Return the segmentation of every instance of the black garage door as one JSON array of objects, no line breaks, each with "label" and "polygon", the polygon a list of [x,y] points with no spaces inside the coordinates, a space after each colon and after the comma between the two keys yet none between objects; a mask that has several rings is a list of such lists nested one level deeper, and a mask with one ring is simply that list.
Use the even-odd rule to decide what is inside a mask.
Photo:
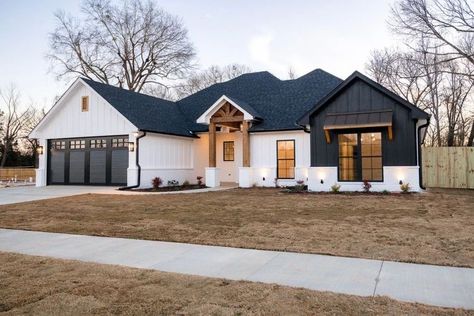
[{"label": "black garage door", "polygon": [[91,185],[126,185],[127,181],[128,155],[128,136],[114,136],[112,137],[76,138],[72,139],[56,139],[48,141],[48,184],[68,184]]}]

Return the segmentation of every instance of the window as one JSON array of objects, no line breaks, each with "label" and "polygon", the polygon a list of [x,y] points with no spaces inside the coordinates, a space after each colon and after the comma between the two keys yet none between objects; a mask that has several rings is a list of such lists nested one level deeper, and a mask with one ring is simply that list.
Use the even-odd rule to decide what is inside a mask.
[{"label": "window", "polygon": [[113,138],[112,141],[112,147],[116,148],[127,147],[128,147],[128,138]]},{"label": "window", "polygon": [[295,140],[277,140],[277,178],[282,179],[294,179],[295,155]]},{"label": "window", "polygon": [[52,149],[59,150],[64,150],[65,148],[65,141],[52,141],[51,146]]},{"label": "window", "polygon": [[223,144],[223,160],[226,161],[234,161],[234,141],[224,141]]},{"label": "window", "polygon": [[382,151],[381,144],[381,133],[361,133],[361,146],[362,168],[362,180],[366,179],[374,181],[383,181]]},{"label": "window", "polygon": [[106,148],[107,146],[107,144],[106,139],[92,139],[94,140],[90,140],[90,148]]},{"label": "window", "polygon": [[87,96],[83,96],[81,102],[81,108],[82,112],[86,112],[89,111],[89,97]]},{"label": "window", "polygon": [[70,143],[70,149],[84,149],[85,147],[85,140],[71,140]]},{"label": "window", "polygon": [[360,181],[364,180],[373,181],[383,181],[382,149],[381,134],[379,131],[374,133],[368,133],[338,134],[339,149],[339,181]]},{"label": "window", "polygon": [[355,181],[359,179],[358,168],[358,134],[338,134],[339,148],[339,181]]}]

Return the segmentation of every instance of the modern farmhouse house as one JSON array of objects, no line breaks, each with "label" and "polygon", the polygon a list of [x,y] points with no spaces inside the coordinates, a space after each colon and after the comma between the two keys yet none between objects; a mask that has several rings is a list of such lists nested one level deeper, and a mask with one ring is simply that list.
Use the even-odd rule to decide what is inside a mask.
[{"label": "modern farmhouse house", "polygon": [[310,190],[327,192],[334,183],[339,183],[342,190],[361,190],[362,180],[371,181],[374,190],[400,190],[400,183],[409,183],[414,191],[420,190],[420,148],[429,119],[429,115],[358,72],[343,81],[319,68],[299,78],[292,80],[281,80],[267,72],[248,73],[226,82],[214,85],[176,102],[168,101],[81,78],[75,81],[31,133],[30,137],[39,139],[41,147],[37,172],[37,186],[52,184],[105,185],[150,187],[153,177],[160,177],[164,183],[171,180],[195,182],[198,176],[203,176],[208,187],[219,186],[221,182],[236,182],[242,187],[259,186],[294,185],[299,179],[307,183]]}]

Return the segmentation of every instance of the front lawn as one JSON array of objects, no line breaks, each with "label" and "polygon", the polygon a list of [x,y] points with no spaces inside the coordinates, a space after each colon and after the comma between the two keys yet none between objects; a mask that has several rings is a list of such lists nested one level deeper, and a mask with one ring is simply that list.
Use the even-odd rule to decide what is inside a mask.
[{"label": "front lawn", "polygon": [[421,194],[399,195],[290,194],[274,189],[255,188],[191,194],[153,195],[87,195],[0,206],[0,227],[44,231],[184,242],[250,248],[304,252],[445,265],[474,267],[474,192],[467,190],[438,190]]},{"label": "front lawn", "polygon": [[469,311],[438,308],[424,305],[398,302],[386,297],[361,297],[321,292],[275,285],[240,281],[232,281],[113,266],[4,253],[0,253],[0,313],[5,312],[9,315],[25,314],[38,315],[109,315],[114,314],[137,315],[246,315],[250,314],[265,315],[313,314],[324,315],[378,315],[383,314],[404,315],[468,315]]}]

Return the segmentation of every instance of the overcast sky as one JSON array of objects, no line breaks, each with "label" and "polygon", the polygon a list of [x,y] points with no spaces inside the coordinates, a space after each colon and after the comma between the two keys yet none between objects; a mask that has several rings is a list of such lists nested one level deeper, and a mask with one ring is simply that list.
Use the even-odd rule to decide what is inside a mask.
[{"label": "overcast sky", "polygon": [[[257,71],[266,70],[283,79],[287,78],[288,68],[292,66],[298,77],[316,68],[321,68],[344,79],[355,70],[364,71],[364,66],[371,50],[393,45],[393,39],[387,27],[391,0],[258,0],[237,0],[233,1],[213,0],[159,0],[159,4],[170,13],[181,17],[197,50],[198,62],[203,68],[212,64],[225,65],[231,63],[245,64]],[[14,1],[0,0],[0,88],[13,83],[21,90],[24,98],[34,100],[47,108],[51,106],[55,96],[62,94],[70,82],[56,80],[54,74],[50,73],[45,56],[48,51],[48,33],[54,29],[55,23],[53,13],[58,10],[79,14],[80,0],[18,0]]]}]

